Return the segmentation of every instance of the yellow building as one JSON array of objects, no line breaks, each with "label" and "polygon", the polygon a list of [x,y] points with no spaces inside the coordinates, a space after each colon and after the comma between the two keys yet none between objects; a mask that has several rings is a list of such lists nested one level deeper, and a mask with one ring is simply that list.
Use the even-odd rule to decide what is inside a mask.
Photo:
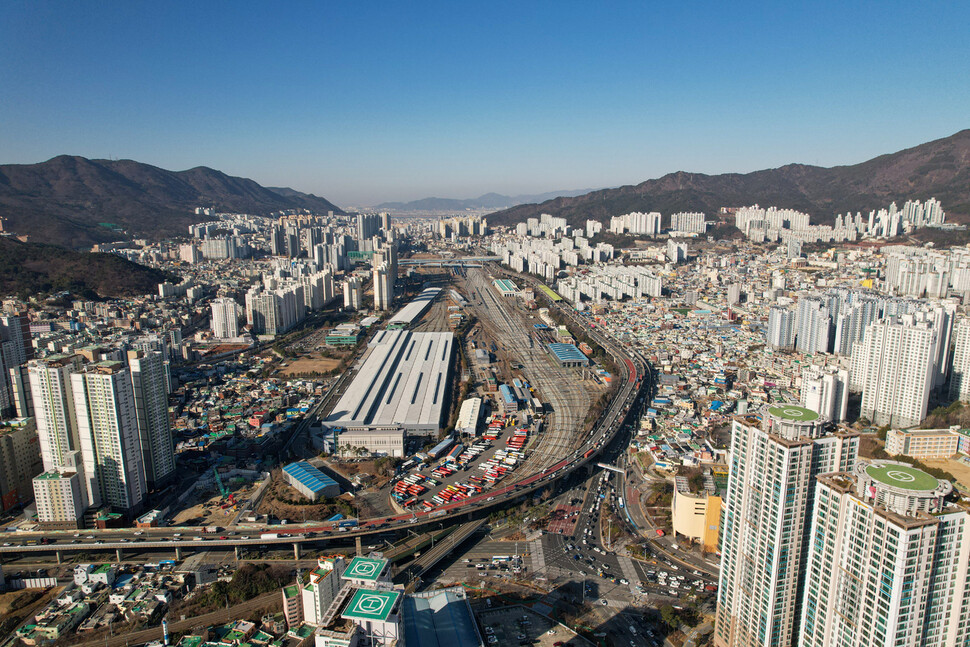
[{"label": "yellow building", "polygon": [[721,498],[706,492],[695,494],[690,493],[685,487],[675,487],[672,503],[672,524],[675,535],[687,537],[701,544],[704,552],[713,553],[717,551],[720,527]]},{"label": "yellow building", "polygon": [[924,458],[949,458],[958,452],[960,437],[955,428],[950,429],[914,430],[888,430],[886,438],[886,452],[891,455],[903,455],[919,459]]}]

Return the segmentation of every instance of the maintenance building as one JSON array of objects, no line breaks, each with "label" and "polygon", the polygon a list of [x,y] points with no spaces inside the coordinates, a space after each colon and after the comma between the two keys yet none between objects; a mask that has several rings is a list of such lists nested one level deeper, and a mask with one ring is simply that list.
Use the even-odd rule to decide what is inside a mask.
[{"label": "maintenance building", "polygon": [[340,487],[334,480],[306,461],[300,461],[287,465],[282,469],[287,482],[309,500],[316,501],[322,497],[331,498],[340,495]]},{"label": "maintenance building", "polygon": [[441,288],[435,287],[431,287],[425,289],[416,297],[397,312],[389,321],[387,325],[388,330],[408,329],[415,323],[424,315],[441,292]]},{"label": "maintenance building", "polygon": [[581,350],[572,344],[562,343],[551,343],[546,346],[559,363],[565,367],[590,366],[590,360]]},{"label": "maintenance building", "polygon": [[[365,442],[367,433],[387,433],[400,431],[420,435],[435,435],[442,425],[442,416],[449,393],[449,381],[454,351],[454,335],[449,332],[429,332],[419,333],[402,330],[385,330],[377,332],[369,344],[366,358],[356,376],[323,424],[342,433],[337,443],[345,445],[344,433],[353,433],[355,445],[393,456],[399,455],[396,448],[389,452],[387,443],[373,449]],[[394,432],[394,446],[400,436]]]}]

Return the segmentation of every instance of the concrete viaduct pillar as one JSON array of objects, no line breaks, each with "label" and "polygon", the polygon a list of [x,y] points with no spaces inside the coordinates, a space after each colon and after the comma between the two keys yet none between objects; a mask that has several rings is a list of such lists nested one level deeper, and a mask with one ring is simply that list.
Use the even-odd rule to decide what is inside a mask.
[{"label": "concrete viaduct pillar", "polygon": [[301,553],[300,544],[296,542],[293,543],[294,559],[298,561],[301,557]]},{"label": "concrete viaduct pillar", "polygon": [[123,554],[122,556],[122,551],[120,548],[116,549],[116,561],[120,563],[122,560]]},{"label": "concrete viaduct pillar", "polygon": [[176,561],[181,561],[182,559],[182,552],[180,547],[175,547],[175,555]]}]

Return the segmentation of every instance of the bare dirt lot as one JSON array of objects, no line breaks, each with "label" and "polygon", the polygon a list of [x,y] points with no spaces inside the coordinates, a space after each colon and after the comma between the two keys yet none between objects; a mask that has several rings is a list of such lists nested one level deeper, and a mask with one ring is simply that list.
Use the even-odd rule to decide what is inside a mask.
[{"label": "bare dirt lot", "polygon": [[287,483],[280,470],[276,470],[273,474],[271,482],[257,509],[260,514],[266,514],[277,518],[298,521],[308,520],[321,521],[326,519],[338,512],[348,517],[353,516],[352,500],[346,493],[335,499],[322,499],[315,503],[310,503],[296,490]]},{"label": "bare dirt lot", "polygon": [[970,465],[959,460],[953,459],[919,459],[928,466],[945,470],[955,476],[959,484],[965,489],[970,489]]},{"label": "bare dirt lot", "polygon": [[297,375],[303,373],[326,373],[335,369],[340,365],[341,359],[321,357],[319,358],[305,357],[289,361],[287,366],[279,370],[279,374],[287,376]]}]

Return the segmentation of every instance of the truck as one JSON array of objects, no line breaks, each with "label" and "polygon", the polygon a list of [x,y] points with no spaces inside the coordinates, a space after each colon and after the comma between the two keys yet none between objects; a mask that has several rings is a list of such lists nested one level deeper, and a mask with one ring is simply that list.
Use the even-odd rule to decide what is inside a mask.
[{"label": "truck", "polygon": [[260,535],[260,539],[277,539],[279,538],[279,534],[277,533],[263,533]]},{"label": "truck", "polygon": [[216,526],[207,526],[202,528],[202,533],[216,533],[220,531],[220,527]]}]

